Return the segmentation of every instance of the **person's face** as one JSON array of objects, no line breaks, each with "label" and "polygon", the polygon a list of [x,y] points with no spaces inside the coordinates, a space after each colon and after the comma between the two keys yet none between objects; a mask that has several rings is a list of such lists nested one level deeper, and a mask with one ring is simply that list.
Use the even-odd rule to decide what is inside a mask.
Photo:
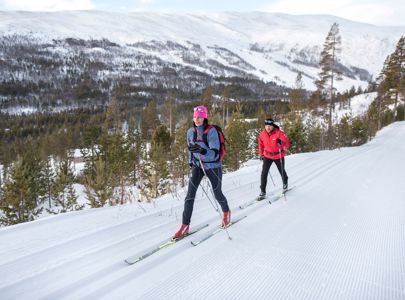
[{"label": "person's face", "polygon": [[267,125],[266,123],[265,128],[266,132],[270,133],[273,129],[273,126],[271,125]]},{"label": "person's face", "polygon": [[202,126],[204,121],[204,118],[198,117],[194,117],[193,120],[196,126]]}]

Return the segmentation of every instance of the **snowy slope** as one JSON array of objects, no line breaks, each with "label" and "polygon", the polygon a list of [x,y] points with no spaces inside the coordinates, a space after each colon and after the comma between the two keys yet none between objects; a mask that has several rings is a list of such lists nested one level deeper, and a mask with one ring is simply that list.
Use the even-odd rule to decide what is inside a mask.
[{"label": "snowy slope", "polygon": [[[405,122],[397,122],[383,129],[374,140],[360,147],[287,156],[286,161],[290,184],[296,186],[286,198],[271,204],[261,202],[244,210],[237,208],[241,203],[254,197],[259,192],[260,161],[252,161],[245,167],[224,177],[224,192],[230,203],[234,216],[248,215],[245,219],[228,230],[234,240],[229,241],[224,232],[196,247],[184,240],[132,266],[125,265],[124,258],[147,248],[174,233],[180,223],[184,193],[179,198],[169,195],[157,201],[155,206],[145,206],[146,212],[142,212],[136,204],[118,207],[89,210],[51,217],[25,224],[0,229],[0,299],[405,299],[405,293],[405,155]],[[209,222],[208,230],[219,224],[219,217],[199,189],[191,226]],[[273,166],[271,171],[276,187],[269,180],[268,191],[277,194],[280,190],[280,177]]]},{"label": "snowy slope", "polygon": [[366,93],[355,96],[350,99],[350,105],[345,103],[344,107],[336,109],[335,113],[335,117],[334,119],[339,122],[341,118],[346,115],[351,116],[360,116],[364,115],[367,111],[370,105],[377,97],[377,92],[373,92],[369,93]]},{"label": "snowy slope", "polygon": [[[368,75],[377,76],[387,55],[392,53],[400,37],[405,31],[405,27],[383,27],[355,22],[329,15],[307,15],[295,16],[286,14],[257,12],[235,12],[204,14],[176,14],[139,12],[125,13],[93,11],[37,12],[22,12],[0,12],[0,35],[18,34],[35,36],[44,41],[49,41],[71,37],[85,39],[106,39],[124,45],[140,42],[149,42],[154,44],[147,48],[146,52],[163,60],[188,66],[189,62],[184,59],[185,54],[182,50],[170,51],[166,49],[155,50],[163,43],[171,41],[182,46],[190,52],[192,57],[199,57],[201,65],[210,59],[229,67],[234,68],[268,81],[273,81],[288,86],[293,86],[298,71],[302,71],[306,89],[314,89],[313,80],[317,78],[319,54],[328,31],[334,22],[339,23],[342,40],[341,62],[346,67],[348,72],[354,72],[355,76],[336,83],[338,90],[350,89],[353,85],[367,87]],[[211,73],[212,70],[196,67],[200,71]],[[196,45],[201,48],[196,52],[192,49]],[[355,69],[361,69],[357,74]]]}]

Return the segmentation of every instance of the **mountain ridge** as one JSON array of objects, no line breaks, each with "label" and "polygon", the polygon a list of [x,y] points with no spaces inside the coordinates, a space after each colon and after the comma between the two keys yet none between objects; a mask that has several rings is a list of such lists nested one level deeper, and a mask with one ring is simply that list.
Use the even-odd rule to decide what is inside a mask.
[{"label": "mountain ridge", "polygon": [[[35,42],[39,61],[57,60],[60,65],[57,69],[42,71],[41,80],[53,82],[47,73],[59,73],[56,77],[66,77],[70,67],[66,62],[72,57],[85,56],[86,64],[98,65],[91,76],[94,81],[108,77],[113,80],[127,76],[137,84],[140,77],[142,82],[152,80],[154,85],[160,84],[164,87],[199,92],[208,85],[218,83],[218,78],[237,77],[243,79],[248,78],[287,87],[293,87],[298,73],[303,73],[304,88],[315,90],[314,80],[318,77],[319,55],[331,24],[338,21],[342,38],[341,69],[345,80],[335,83],[338,91],[348,90],[353,86],[367,87],[369,81],[377,77],[387,56],[393,51],[398,40],[405,31],[405,27],[376,26],[352,21],[328,15],[291,15],[279,13],[253,12],[231,12],[204,14],[186,14],[131,12],[125,13],[97,11],[27,12],[0,12],[0,34],[5,50],[0,50],[0,62],[6,66],[0,74],[6,81],[16,77],[16,68],[19,77],[29,80],[38,81],[38,76],[20,68],[13,51],[5,49],[11,45],[19,49],[18,38],[26,38],[25,44]],[[81,66],[74,66],[73,73],[82,74]],[[35,62],[29,61],[30,69],[38,68]],[[104,40],[115,47],[100,46]]]}]

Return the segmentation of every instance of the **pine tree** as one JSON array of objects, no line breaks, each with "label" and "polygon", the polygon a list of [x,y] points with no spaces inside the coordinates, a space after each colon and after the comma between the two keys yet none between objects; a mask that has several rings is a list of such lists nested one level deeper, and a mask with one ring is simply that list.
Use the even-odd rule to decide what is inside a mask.
[{"label": "pine tree", "polygon": [[302,109],[304,105],[305,97],[305,93],[304,84],[302,78],[302,74],[300,71],[297,75],[295,82],[295,86],[291,90],[289,94],[290,104],[290,109],[294,111],[297,110]]},{"label": "pine tree", "polygon": [[23,156],[18,156],[16,161],[12,166],[9,175],[4,181],[2,189],[2,202],[4,216],[0,216],[0,223],[4,225],[11,225],[34,220],[42,211],[44,207],[40,207],[44,195],[43,182],[43,177],[41,174],[41,166],[40,162],[36,160],[34,156],[26,155],[33,152],[28,152]]},{"label": "pine tree", "polygon": [[151,146],[150,158],[152,165],[152,194],[156,197],[165,193],[169,191],[169,183],[168,160],[170,159],[171,149],[171,139],[170,134],[166,126],[162,125],[158,126],[153,134]]},{"label": "pine tree", "polygon": [[239,169],[241,164],[246,161],[248,156],[249,150],[249,138],[247,132],[247,128],[246,124],[243,120],[243,116],[240,112],[242,107],[238,104],[237,110],[233,115],[231,120],[225,130],[226,142],[227,154],[224,161],[226,168],[232,171]]},{"label": "pine tree", "polygon": [[182,187],[184,187],[186,183],[185,179],[189,172],[189,155],[187,145],[187,131],[189,127],[189,121],[183,120],[180,125],[174,137],[174,140],[172,148],[172,156],[173,160],[170,168],[171,172],[175,178],[179,178]]},{"label": "pine tree", "polygon": [[312,152],[324,149],[323,143],[325,130],[324,129],[321,125],[317,123],[313,120],[309,119],[306,123],[305,126],[307,129],[307,150],[308,152]]},{"label": "pine tree", "polygon": [[118,100],[116,96],[113,96],[107,110],[105,119],[104,123],[104,127],[107,132],[116,132],[121,130],[121,125],[120,116],[119,105]]},{"label": "pine tree", "polygon": [[[376,104],[378,119],[378,129],[380,129],[383,125],[388,123],[395,119],[398,119],[397,113],[397,108],[400,100],[405,98],[404,88],[403,84],[405,76],[405,38],[403,35],[398,42],[395,51],[386,58],[382,69],[377,79],[377,93]],[[392,103],[394,107],[394,111],[392,114],[390,106]]]},{"label": "pine tree", "polygon": [[350,116],[346,115],[347,116],[342,117],[338,126],[338,143],[339,147],[347,147],[352,145],[352,139],[351,124],[351,120]]},{"label": "pine tree", "polygon": [[161,113],[163,123],[168,125],[170,135],[173,135],[175,129],[176,119],[176,113],[175,96],[171,94],[169,94],[166,99],[162,108]]},{"label": "pine tree", "polygon": [[111,136],[111,141],[108,153],[109,159],[109,164],[110,164],[108,169],[109,173],[110,181],[113,187],[118,187],[118,194],[116,198],[116,203],[123,204],[128,197],[126,187],[129,182],[131,172],[133,168],[133,163],[132,159],[133,157],[132,146],[129,140],[121,133],[117,133]]},{"label": "pine tree", "polygon": [[212,86],[207,86],[203,91],[201,98],[202,105],[206,106],[210,112],[211,108],[213,97],[214,90]]},{"label": "pine tree", "polygon": [[129,164],[131,167],[130,172],[132,185],[136,186],[138,174],[140,169],[140,164],[141,152],[143,147],[143,143],[140,131],[135,128],[135,122],[130,121],[129,125],[127,137],[127,141],[129,146],[129,151],[128,156]]},{"label": "pine tree", "polygon": [[52,203],[52,191],[54,182],[54,178],[55,176],[52,164],[52,159],[49,155],[46,159],[45,164],[44,173],[44,177],[46,181],[45,190],[46,197],[48,200],[48,209],[51,209]]},{"label": "pine tree", "polygon": [[157,113],[157,109],[155,101],[150,101],[145,109],[142,111],[141,116],[141,127],[142,137],[147,140],[150,140],[154,131],[160,124]]},{"label": "pine tree", "polygon": [[334,140],[332,129],[332,113],[334,109],[334,95],[335,91],[334,82],[341,79],[341,73],[338,68],[339,60],[339,55],[341,51],[341,37],[339,31],[339,25],[335,22],[331,27],[323,46],[323,50],[321,52],[319,66],[320,64],[321,71],[319,74],[319,79],[315,83],[319,91],[323,94],[328,94],[329,100],[328,130],[328,147],[333,149],[333,138]]},{"label": "pine tree", "polygon": [[290,112],[287,117],[284,121],[284,128],[287,135],[291,143],[289,150],[293,153],[298,153],[305,152],[307,148],[307,132],[300,114],[297,112]]},{"label": "pine tree", "polygon": [[84,129],[84,144],[80,151],[82,155],[84,161],[84,165],[83,174],[86,176],[90,176],[93,178],[95,178],[96,163],[99,158],[100,152],[99,142],[102,132],[98,126],[90,125]]},{"label": "pine tree", "polygon": [[260,107],[256,115],[257,117],[257,121],[253,124],[252,128],[249,132],[249,136],[250,154],[249,158],[259,158],[258,143],[258,138],[262,130],[263,130],[264,124],[265,119],[268,117],[266,113],[262,107]]},{"label": "pine tree", "polygon": [[113,189],[108,181],[108,177],[105,171],[105,163],[100,156],[96,162],[94,171],[95,175],[94,177],[90,175],[86,175],[85,192],[90,206],[93,208],[103,207],[112,197],[113,193]]},{"label": "pine tree", "polygon": [[221,98],[222,100],[222,128],[226,128],[225,127],[228,121],[229,111],[229,104],[228,104],[230,96],[231,88],[230,84],[229,86],[228,84],[227,86],[225,86],[222,92]]},{"label": "pine tree", "polygon": [[156,197],[157,191],[156,193],[157,187],[156,189],[157,184],[155,184],[155,180],[156,176],[155,176],[151,160],[148,152],[146,149],[146,144],[144,144],[144,148],[145,147],[141,153],[142,154],[140,166],[140,174],[137,186],[140,192],[141,196],[145,198],[149,203],[152,198]]},{"label": "pine tree", "polygon": [[78,196],[77,196],[73,186],[75,180],[72,168],[72,163],[71,158],[66,156],[58,163],[56,176],[52,191],[52,196],[55,207],[51,209],[47,209],[48,212],[54,214],[64,213],[69,211],[80,210],[84,208],[84,205],[79,205],[77,202]]},{"label": "pine tree", "polygon": [[355,117],[352,121],[352,129],[353,145],[356,146],[364,144],[368,140],[368,136],[367,127],[364,121],[361,117]]}]

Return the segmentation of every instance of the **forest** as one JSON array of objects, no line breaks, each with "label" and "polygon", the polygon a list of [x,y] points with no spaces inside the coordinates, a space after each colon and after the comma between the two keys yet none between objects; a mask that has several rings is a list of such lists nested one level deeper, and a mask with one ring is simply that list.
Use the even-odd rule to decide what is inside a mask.
[{"label": "forest", "polygon": [[[77,203],[78,196],[74,187],[78,184],[84,186],[87,200],[86,206],[93,208],[142,201],[150,201],[163,194],[175,191],[187,183],[189,172],[186,132],[192,125],[192,108],[201,104],[207,106],[209,111],[209,122],[223,127],[226,138],[227,155],[224,162],[224,171],[229,172],[239,169],[247,160],[257,158],[257,136],[263,128],[264,119],[271,117],[279,123],[292,142],[289,154],[315,151],[360,145],[372,139],[378,130],[395,121],[404,120],[405,76],[405,38],[401,37],[394,52],[388,56],[377,79],[369,84],[366,90],[354,87],[347,91],[338,93],[333,84],[339,78],[338,55],[339,43],[339,27],[335,22],[326,38],[319,62],[320,72],[316,82],[317,90],[311,91],[305,90],[302,83],[302,74],[298,72],[294,88],[279,87],[270,83],[265,84],[253,78],[243,80],[236,78],[217,78],[199,82],[201,86],[195,89],[181,89],[168,85],[149,85],[141,87],[132,84],[131,79],[115,81],[111,78],[97,82],[87,75],[98,66],[86,65],[87,71],[76,74],[73,68],[71,75],[48,82],[24,83],[24,79],[3,80],[0,84],[0,92],[3,108],[8,105],[7,98],[11,95],[22,104],[38,105],[39,111],[34,113],[15,115],[0,112],[0,224],[5,226],[33,220],[45,213],[54,214],[83,209],[85,205]],[[365,93],[376,93],[376,97],[363,116],[345,116],[338,121],[334,119],[335,111],[350,106],[352,97]],[[57,65],[57,61],[37,60],[32,66],[41,65],[49,67],[49,73]],[[80,174],[75,174],[72,167],[77,162],[85,164]],[[53,104],[60,104],[58,99],[63,99],[64,110],[49,110]],[[51,101],[42,110],[39,99],[43,96]],[[82,41],[68,40],[63,42],[84,46]],[[116,47],[106,42],[102,47]],[[169,71],[162,77],[171,76]],[[134,194],[132,187],[139,192]]]}]

